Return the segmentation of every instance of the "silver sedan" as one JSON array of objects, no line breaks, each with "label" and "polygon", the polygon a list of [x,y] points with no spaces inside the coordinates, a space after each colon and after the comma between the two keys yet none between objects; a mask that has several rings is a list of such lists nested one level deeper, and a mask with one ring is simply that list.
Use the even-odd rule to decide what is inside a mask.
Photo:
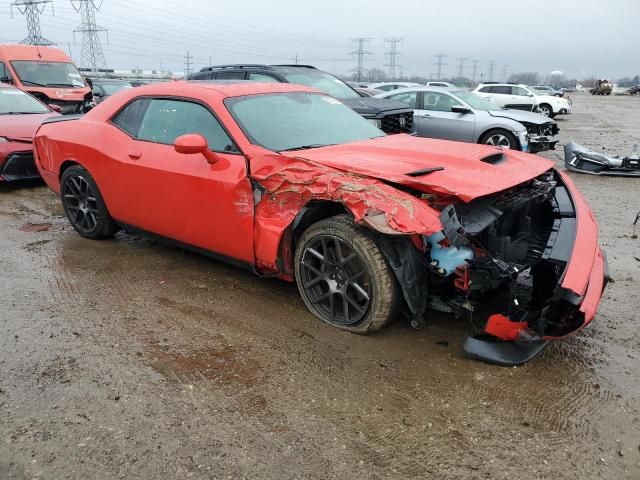
[{"label": "silver sedan", "polygon": [[412,87],[384,93],[376,96],[402,102],[414,109],[414,129],[418,136],[494,145],[524,151],[536,152],[554,148],[558,140],[559,129],[556,122],[540,114],[520,110],[504,109],[468,91],[456,90],[447,90],[431,87]]}]

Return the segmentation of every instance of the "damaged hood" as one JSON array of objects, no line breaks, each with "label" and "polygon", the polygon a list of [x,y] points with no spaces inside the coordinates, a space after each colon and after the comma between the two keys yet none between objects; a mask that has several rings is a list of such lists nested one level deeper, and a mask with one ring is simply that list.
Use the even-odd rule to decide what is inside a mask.
[{"label": "damaged hood", "polygon": [[454,196],[467,203],[475,198],[499,192],[531,180],[553,167],[553,162],[525,153],[483,145],[415,137],[404,134],[400,134],[347,144],[282,153],[287,156],[315,162],[329,167],[410,187],[423,192]]},{"label": "damaged hood", "polygon": [[555,123],[546,116],[536,113],[522,110],[510,109],[504,109],[487,112],[493,117],[511,119],[519,122],[540,125],[548,123]]}]

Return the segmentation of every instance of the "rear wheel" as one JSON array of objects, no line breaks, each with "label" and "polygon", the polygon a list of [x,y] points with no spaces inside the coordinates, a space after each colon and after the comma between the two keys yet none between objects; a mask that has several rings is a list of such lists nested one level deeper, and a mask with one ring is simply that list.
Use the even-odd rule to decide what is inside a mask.
[{"label": "rear wheel", "polygon": [[66,215],[74,229],[83,237],[94,239],[102,239],[111,237],[120,229],[108,212],[106,206],[97,185],[87,170],[80,166],[72,166],[65,170],[61,179],[61,193],[64,210]]},{"label": "rear wheel", "polygon": [[510,149],[519,150],[519,143],[514,135],[510,132],[506,130],[499,129],[495,129],[487,132],[482,136],[479,143],[489,145],[497,146]]},{"label": "rear wheel", "polygon": [[307,229],[300,238],[295,256],[295,273],[297,285],[305,305],[312,313],[323,321],[338,328],[361,334],[365,334],[379,330],[392,318],[398,294],[398,290],[393,274],[382,253],[367,230],[354,224],[348,216],[341,215],[320,221]]}]

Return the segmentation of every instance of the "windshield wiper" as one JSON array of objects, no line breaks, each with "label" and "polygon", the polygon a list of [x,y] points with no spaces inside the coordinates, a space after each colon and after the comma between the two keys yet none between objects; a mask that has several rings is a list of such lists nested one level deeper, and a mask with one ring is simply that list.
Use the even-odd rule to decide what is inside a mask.
[{"label": "windshield wiper", "polygon": [[22,80],[20,81],[24,84],[28,84],[36,86],[45,87],[47,87],[47,85],[31,81],[27,80]]},{"label": "windshield wiper", "polygon": [[47,83],[46,86],[68,87],[77,88],[83,88],[81,87],[73,84],[67,83]]},{"label": "windshield wiper", "polygon": [[280,150],[277,153],[289,151],[302,150],[318,148],[335,145],[337,144],[309,144],[307,145],[303,145]]}]

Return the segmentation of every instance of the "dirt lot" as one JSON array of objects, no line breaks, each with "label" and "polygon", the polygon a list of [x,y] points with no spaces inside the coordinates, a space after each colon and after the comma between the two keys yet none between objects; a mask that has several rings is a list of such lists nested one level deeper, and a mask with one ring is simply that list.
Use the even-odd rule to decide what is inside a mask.
[{"label": "dirt lot", "polygon": [[[464,358],[461,350],[466,326],[444,315],[432,315],[425,330],[415,331],[399,321],[376,336],[362,337],[338,331],[317,321],[305,309],[293,285],[257,278],[238,269],[122,232],[111,242],[85,241],[71,230],[54,195],[40,185],[0,190],[0,479],[235,478],[640,479],[640,297],[640,240],[632,238],[632,221],[640,207],[638,179],[617,179],[572,175],[594,207],[615,282],[607,289],[597,319],[579,335],[555,344],[530,365],[504,369]],[[559,119],[563,138],[628,154],[632,143],[640,141],[640,98],[574,96],[574,115]],[[560,149],[549,157],[562,158]]]}]

